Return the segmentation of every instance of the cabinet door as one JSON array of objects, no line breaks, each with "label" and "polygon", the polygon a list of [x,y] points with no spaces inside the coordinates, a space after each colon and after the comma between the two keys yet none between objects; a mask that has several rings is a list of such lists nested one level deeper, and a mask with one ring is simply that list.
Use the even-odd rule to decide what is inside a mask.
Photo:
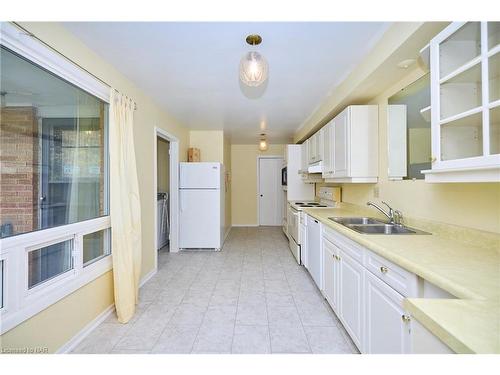
[{"label": "cabinet door", "polygon": [[410,324],[406,314],[402,307],[404,297],[368,271],[365,269],[365,329],[364,352],[369,353],[392,354],[411,353],[411,337]]},{"label": "cabinet door", "polygon": [[348,177],[348,167],[349,159],[348,161],[349,137],[349,122],[348,109],[346,109],[337,116],[334,120],[334,177]]},{"label": "cabinet door", "polygon": [[316,161],[322,161],[323,159],[323,148],[324,144],[323,140],[324,134],[324,128],[321,129],[321,130],[316,133]]},{"label": "cabinet door", "polygon": [[363,274],[364,270],[362,266],[340,249],[340,306],[340,315],[339,317],[356,345],[361,351],[362,346],[363,312]]},{"label": "cabinet door", "polygon": [[332,143],[332,122],[326,125],[323,129],[322,135],[323,141],[323,158],[322,156],[323,164],[323,177],[328,178],[333,177],[333,167],[332,148],[333,144]]},{"label": "cabinet door", "polygon": [[316,154],[315,156],[316,148],[316,144],[315,139],[316,135],[314,135],[309,138],[308,151],[309,159],[308,157],[309,164],[313,164],[315,162]]},{"label": "cabinet door", "polygon": [[338,249],[331,242],[326,239],[323,239],[323,292],[325,297],[335,313],[338,313],[339,293],[339,272]]},{"label": "cabinet door", "polygon": [[301,146],[301,168],[300,168],[302,172],[307,172],[308,166],[308,140],[306,140]]}]

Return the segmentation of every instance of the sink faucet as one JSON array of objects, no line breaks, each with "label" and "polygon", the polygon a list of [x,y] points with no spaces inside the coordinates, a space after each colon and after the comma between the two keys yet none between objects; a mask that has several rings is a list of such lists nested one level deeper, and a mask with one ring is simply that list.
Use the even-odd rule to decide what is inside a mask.
[{"label": "sink faucet", "polygon": [[372,202],[367,202],[367,206],[372,206],[377,209],[382,213],[389,219],[390,223],[400,225],[402,222],[402,214],[401,212],[397,210],[393,210],[393,208],[389,206],[386,202],[382,201],[382,204],[386,205],[388,208],[388,212],[387,212],[382,208],[376,204]]}]

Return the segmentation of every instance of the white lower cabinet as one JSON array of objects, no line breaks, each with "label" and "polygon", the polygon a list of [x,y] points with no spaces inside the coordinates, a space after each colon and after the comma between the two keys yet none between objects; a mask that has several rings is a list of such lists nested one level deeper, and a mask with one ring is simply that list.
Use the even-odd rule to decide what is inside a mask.
[{"label": "white lower cabinet", "polygon": [[385,354],[411,353],[411,333],[409,316],[402,307],[404,297],[369,271],[364,270],[364,296],[365,308],[364,318],[365,323],[363,352]]},{"label": "white lower cabinet", "polygon": [[364,353],[385,353],[389,354],[412,353],[412,345],[410,317],[403,309],[403,300],[407,297],[417,297],[417,276],[373,253],[369,250],[357,244],[335,231],[327,227],[322,227],[322,267],[323,280],[322,291],[324,296],[344,326],[353,341],[360,351]]},{"label": "white lower cabinet", "polygon": [[363,307],[363,275],[364,267],[340,249],[339,260],[340,266],[340,310],[340,318],[345,328],[358,348],[362,351]]},{"label": "white lower cabinet", "polygon": [[326,299],[336,314],[339,314],[339,310],[340,276],[340,271],[339,252],[338,248],[325,238],[323,238],[323,263],[324,267],[323,274],[323,292]]}]

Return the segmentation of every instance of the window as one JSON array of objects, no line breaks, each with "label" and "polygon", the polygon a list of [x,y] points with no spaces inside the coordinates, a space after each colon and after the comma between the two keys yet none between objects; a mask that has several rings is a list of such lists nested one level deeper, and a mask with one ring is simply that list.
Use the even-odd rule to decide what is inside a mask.
[{"label": "window", "polygon": [[83,236],[83,263],[84,267],[98,260],[109,253],[110,241],[110,229],[101,230],[101,231],[88,234]]},{"label": "window", "polygon": [[108,104],[59,78],[6,49],[2,47],[0,57],[2,66],[1,73],[2,100],[0,122],[0,132],[2,155],[1,208],[0,215],[1,237],[7,237],[108,215],[106,170],[107,166],[106,137]]},{"label": "window", "polygon": [[73,243],[70,239],[66,241],[54,244],[35,250],[31,250],[28,254],[28,288],[30,289],[44,282],[73,269],[72,247]]},{"label": "window", "polygon": [[111,245],[109,209],[108,136],[109,87],[33,38],[28,37],[11,24],[1,22],[0,45],[0,146],[1,150],[0,161],[1,172],[0,189],[0,317],[2,334],[111,269]]}]

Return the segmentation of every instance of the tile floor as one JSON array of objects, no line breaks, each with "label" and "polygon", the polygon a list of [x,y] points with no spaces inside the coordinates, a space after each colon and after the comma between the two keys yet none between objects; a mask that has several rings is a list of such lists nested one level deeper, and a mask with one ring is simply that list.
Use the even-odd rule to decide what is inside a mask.
[{"label": "tile floor", "polygon": [[135,317],[127,324],[118,323],[114,314],[98,327],[77,346],[72,353],[354,353],[358,352],[342,326],[319,292],[305,269],[297,264],[288,248],[288,244],[280,228],[262,227],[258,228],[233,228],[221,252],[197,251],[186,251],[175,254],[159,251],[159,272],[140,289],[140,302]]}]

